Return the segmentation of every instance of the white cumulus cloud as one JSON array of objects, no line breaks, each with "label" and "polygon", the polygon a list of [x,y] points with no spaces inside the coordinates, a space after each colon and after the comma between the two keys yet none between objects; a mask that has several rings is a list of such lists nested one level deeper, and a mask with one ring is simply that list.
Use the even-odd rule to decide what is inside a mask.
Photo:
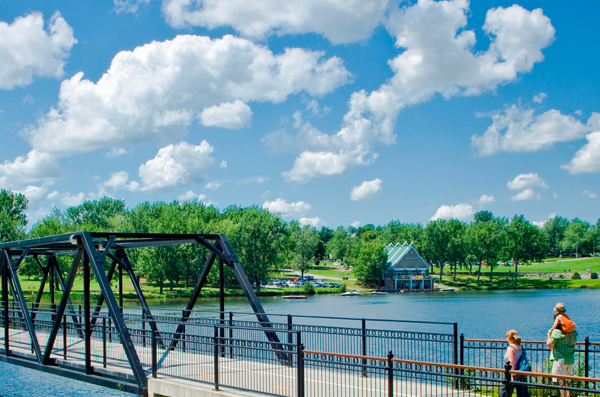
[{"label": "white cumulus cloud", "polygon": [[274,201],[265,201],[262,206],[264,208],[268,210],[273,213],[280,213],[283,218],[293,218],[298,219],[306,216],[310,212],[311,208],[310,204],[303,201],[288,203],[283,198],[279,198]]},{"label": "white cumulus cloud", "polygon": [[[31,145],[38,150],[58,156],[65,156],[92,151],[102,148],[146,143],[163,134],[181,138],[187,127],[203,109],[219,106],[207,120],[217,123],[217,113],[225,111],[221,104],[228,103],[239,110],[249,101],[270,101],[276,103],[283,101],[291,94],[303,92],[313,96],[323,95],[348,82],[350,75],[338,57],[323,58],[324,53],[295,48],[289,48],[276,55],[267,48],[244,39],[228,36],[212,40],[207,37],[186,35],[162,42],[153,42],[129,51],[122,51],[115,56],[108,71],[95,83],[84,79],[81,71],[61,84],[58,105],[37,121],[37,125],[26,128],[24,132]],[[230,127],[236,123],[233,119],[228,121]]]},{"label": "white cumulus cloud", "polygon": [[547,96],[548,95],[540,91],[540,93],[534,96],[533,101],[537,103],[542,103],[543,101]]},{"label": "white cumulus cloud", "polygon": [[209,189],[215,191],[219,189],[222,185],[222,183],[216,180],[210,182],[205,185],[205,189]]},{"label": "white cumulus cloud", "polygon": [[571,174],[588,173],[596,173],[600,172],[600,131],[596,131],[586,135],[587,144],[577,151],[569,163],[561,166],[561,168],[568,170]]},{"label": "white cumulus cloud", "polygon": [[597,194],[592,192],[591,191],[586,189],[587,190],[583,190],[581,194],[582,196],[582,198],[597,198]]},{"label": "white cumulus cloud", "polygon": [[512,201],[517,201],[536,200],[541,200],[542,198],[540,194],[535,192],[533,188],[528,188],[523,191],[519,193],[512,197],[511,198]]},{"label": "white cumulus cloud", "polygon": [[374,199],[376,197],[381,193],[383,189],[382,184],[382,180],[376,178],[375,180],[369,181],[365,181],[358,186],[354,186],[351,192],[351,201],[358,201]]},{"label": "white cumulus cloud", "polygon": [[548,186],[539,176],[537,173],[530,173],[528,174],[520,174],[511,181],[507,182],[507,187],[512,190],[520,190],[538,186],[540,187],[547,188]]},{"label": "white cumulus cloud", "polygon": [[482,206],[494,203],[495,201],[495,200],[494,196],[482,195],[479,200],[478,203]]},{"label": "white cumulus cloud", "polygon": [[323,220],[318,217],[309,218],[307,217],[301,217],[298,222],[301,226],[305,226],[308,225],[317,228],[319,228],[323,226],[326,226],[326,224]]},{"label": "white cumulus cloud", "polygon": [[77,206],[81,204],[85,201],[85,194],[81,192],[75,195],[71,195],[71,194],[67,192],[61,199],[61,202],[65,205],[69,207]]},{"label": "white cumulus cloud", "polygon": [[195,200],[202,201],[206,199],[206,195],[202,194],[198,195],[191,190],[188,191],[178,196],[178,200],[181,202],[187,201],[191,201]]},{"label": "white cumulus cloud", "polygon": [[201,112],[200,117],[201,121],[204,126],[211,126],[232,129],[239,129],[249,126],[252,113],[250,107],[240,100],[237,100],[232,103],[221,103],[220,105],[206,108]]},{"label": "white cumulus cloud", "polygon": [[114,0],[114,7],[116,12],[119,13],[123,12],[128,13],[135,13],[139,10],[140,6],[145,6],[149,4],[151,0]]},{"label": "white cumulus cloud", "polygon": [[51,18],[45,30],[43,14],[34,12],[24,17],[18,17],[11,25],[0,21],[0,89],[11,89],[17,86],[25,86],[33,82],[33,76],[61,77],[64,73],[65,60],[69,55],[71,48],[77,41],[73,35],[73,30],[57,11]]},{"label": "white cumulus cloud", "polygon": [[211,29],[228,26],[250,38],[261,40],[272,34],[292,34],[315,33],[322,35],[334,43],[344,43],[366,39],[371,36],[372,32],[383,20],[389,0],[348,0],[344,1],[330,0],[289,0],[285,1],[271,0],[163,0],[163,12],[168,23],[174,27],[202,26]]},{"label": "white cumulus cloud", "polygon": [[125,171],[113,173],[108,181],[104,185],[118,190],[143,191],[168,191],[181,186],[186,186],[204,180],[214,167],[215,160],[210,155],[214,148],[206,141],[202,141],[200,145],[195,146],[182,141],[176,145],[172,144],[160,149],[155,157],[139,167],[139,175],[141,183],[136,181],[128,182],[129,176]]},{"label": "white cumulus cloud", "polygon": [[430,220],[443,219],[455,219],[463,221],[468,221],[472,219],[475,213],[473,208],[470,204],[463,203],[453,206],[443,205],[438,208],[435,214]]},{"label": "white cumulus cloud", "polygon": [[471,139],[473,147],[480,156],[492,155],[500,151],[513,152],[531,152],[550,148],[554,143],[570,141],[582,138],[590,128],[572,116],[562,114],[557,110],[553,109],[534,117],[534,109],[523,109],[513,105],[502,113],[498,112],[492,116],[492,124],[482,136],[473,135]]},{"label": "white cumulus cloud", "polygon": [[56,179],[63,176],[65,172],[54,157],[48,154],[40,152],[36,150],[32,150],[26,156],[19,156],[13,162],[7,161],[0,165],[0,186],[15,188],[32,182],[43,181],[51,183]]},{"label": "white cumulus cloud", "polygon": [[270,149],[301,150],[292,168],[282,175],[290,181],[306,182],[310,178],[341,174],[354,167],[368,165],[377,157],[372,146],[378,143],[395,144],[394,123],[399,112],[406,107],[427,101],[436,95],[445,97],[478,95],[513,81],[522,73],[530,72],[535,64],[544,60],[542,50],[553,42],[555,30],[541,9],[529,11],[517,5],[506,8],[500,7],[488,10],[483,30],[492,40],[487,50],[475,50],[476,39],[474,31],[466,29],[469,2],[465,0],[439,2],[422,0],[415,4],[403,7],[391,12],[386,27],[396,40],[396,46],[404,50],[388,63],[395,75],[378,89],[369,94],[363,90],[352,94],[342,127],[339,132],[331,136],[312,128],[301,128],[296,137],[280,132],[268,135],[263,143]]}]

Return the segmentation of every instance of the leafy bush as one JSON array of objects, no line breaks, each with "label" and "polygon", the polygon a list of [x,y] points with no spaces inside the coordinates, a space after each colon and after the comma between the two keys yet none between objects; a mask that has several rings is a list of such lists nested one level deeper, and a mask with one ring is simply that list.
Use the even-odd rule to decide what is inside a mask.
[{"label": "leafy bush", "polygon": [[579,280],[581,279],[581,275],[577,272],[574,272],[571,278],[571,279],[575,280]]},{"label": "leafy bush", "polygon": [[315,289],[313,285],[313,284],[306,282],[303,286],[303,292],[304,294],[308,294],[310,295],[315,294]]},{"label": "leafy bush", "polygon": [[340,287],[340,291],[341,293],[345,293],[347,291],[347,287],[346,283],[342,283]]}]

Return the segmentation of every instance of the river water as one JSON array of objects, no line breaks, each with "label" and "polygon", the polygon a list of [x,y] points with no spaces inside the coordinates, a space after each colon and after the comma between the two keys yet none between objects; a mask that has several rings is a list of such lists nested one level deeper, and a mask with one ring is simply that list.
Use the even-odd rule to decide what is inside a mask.
[{"label": "river water", "polygon": [[[316,295],[303,300],[283,300],[279,297],[261,297],[261,303],[268,314],[290,314],[295,315],[349,317],[355,318],[458,322],[458,332],[464,334],[466,338],[503,339],[507,330],[515,328],[524,340],[544,340],[548,329],[552,326],[553,307],[558,302],[564,303],[571,318],[576,322],[580,341],[587,335],[593,343],[600,341],[600,328],[597,323],[600,313],[600,290],[517,290],[503,291],[415,293],[348,297],[336,295]],[[0,364],[0,396],[6,397],[27,396],[83,396],[88,397],[111,396],[133,396],[129,394],[1,363]],[[235,312],[250,312],[250,307],[245,298],[227,298],[225,310]],[[184,308],[186,301],[166,303],[150,302],[154,310],[177,313]],[[218,299],[204,298],[198,301],[195,310],[218,310]],[[337,323],[342,326],[357,327],[356,323],[340,320],[329,320],[328,324]],[[413,325],[407,324],[406,329],[415,329]],[[307,322],[317,322],[312,319],[302,319]],[[277,322],[277,315],[271,318]]]}]

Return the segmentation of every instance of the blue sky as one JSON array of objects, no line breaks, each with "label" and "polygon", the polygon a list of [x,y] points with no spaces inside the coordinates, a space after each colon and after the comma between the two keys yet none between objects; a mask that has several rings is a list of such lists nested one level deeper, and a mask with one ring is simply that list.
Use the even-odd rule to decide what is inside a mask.
[{"label": "blue sky", "polygon": [[113,1],[0,1],[0,187],[25,193],[30,200],[29,220],[34,223],[52,210],[107,196],[123,199],[130,208],[144,201],[200,200],[218,207],[260,205],[282,214],[283,218],[317,226],[384,224],[392,220],[414,223],[442,217],[471,221],[474,212],[484,209],[501,216],[523,215],[539,224],[555,214],[595,222],[599,215],[600,130],[598,2],[521,1],[439,2],[292,0],[284,3],[274,0],[117,0]]}]

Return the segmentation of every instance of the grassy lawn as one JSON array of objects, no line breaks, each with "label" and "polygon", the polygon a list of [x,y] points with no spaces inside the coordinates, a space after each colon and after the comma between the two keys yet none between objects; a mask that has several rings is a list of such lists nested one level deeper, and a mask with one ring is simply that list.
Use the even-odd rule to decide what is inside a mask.
[{"label": "grassy lawn", "polygon": [[[551,258],[546,260],[544,263],[537,263],[530,265],[519,265],[519,272],[528,273],[536,273],[540,272],[547,273],[559,273],[574,272],[576,271],[580,273],[587,271],[587,267],[589,266],[592,272],[596,272],[600,273],[600,258],[564,259]],[[503,273],[514,272],[514,265],[512,266],[496,266],[493,268],[494,273]],[[450,273],[451,269],[450,266],[444,266],[444,273]],[[482,266],[482,272],[489,272],[489,267],[485,266]],[[458,270],[463,272],[467,270],[466,268],[460,268],[459,266]],[[477,270],[478,266],[473,266],[473,272]]]},{"label": "grassy lawn", "polygon": [[483,290],[520,289],[566,289],[571,288],[575,289],[586,288],[590,288],[595,289],[600,288],[600,280],[579,280],[557,279],[550,280],[547,278],[529,278],[519,277],[516,287],[512,278],[505,275],[494,276],[491,283],[488,277],[482,276],[479,284],[477,284],[477,276],[457,276],[457,282],[452,281],[452,276],[448,275],[443,279],[443,284],[465,290]]},{"label": "grassy lawn", "polygon": [[[143,283],[141,286],[145,299],[156,299],[185,298],[191,296],[193,289],[193,284],[186,288],[182,282],[171,289],[169,284],[165,285],[163,289],[163,294],[160,294],[160,289],[157,285],[150,283]],[[40,285],[41,278],[28,280],[24,277],[19,280],[27,301],[34,301],[36,295]],[[303,288],[285,288],[271,289],[261,288],[259,296],[298,294],[303,292]],[[83,278],[78,276],[75,280],[71,293],[71,299],[76,302],[83,302]],[[123,281],[123,298],[137,300],[137,298],[132,282],[124,276]],[[201,297],[219,297],[219,289],[204,286],[202,290]],[[99,298],[101,291],[99,285],[93,280],[90,281],[90,291],[93,298]],[[340,290],[336,288],[315,288],[315,294],[330,294],[340,293]],[[226,289],[225,296],[244,296],[243,291],[240,289]],[[42,302],[50,302],[49,282],[47,282],[44,291]],[[350,289],[359,288],[355,281],[346,281],[344,282]],[[118,300],[118,282],[113,279],[112,288]],[[55,303],[59,303],[62,295],[61,291],[55,290]],[[342,283],[338,280],[331,280],[331,282]],[[283,273],[290,277],[289,273]]]}]

